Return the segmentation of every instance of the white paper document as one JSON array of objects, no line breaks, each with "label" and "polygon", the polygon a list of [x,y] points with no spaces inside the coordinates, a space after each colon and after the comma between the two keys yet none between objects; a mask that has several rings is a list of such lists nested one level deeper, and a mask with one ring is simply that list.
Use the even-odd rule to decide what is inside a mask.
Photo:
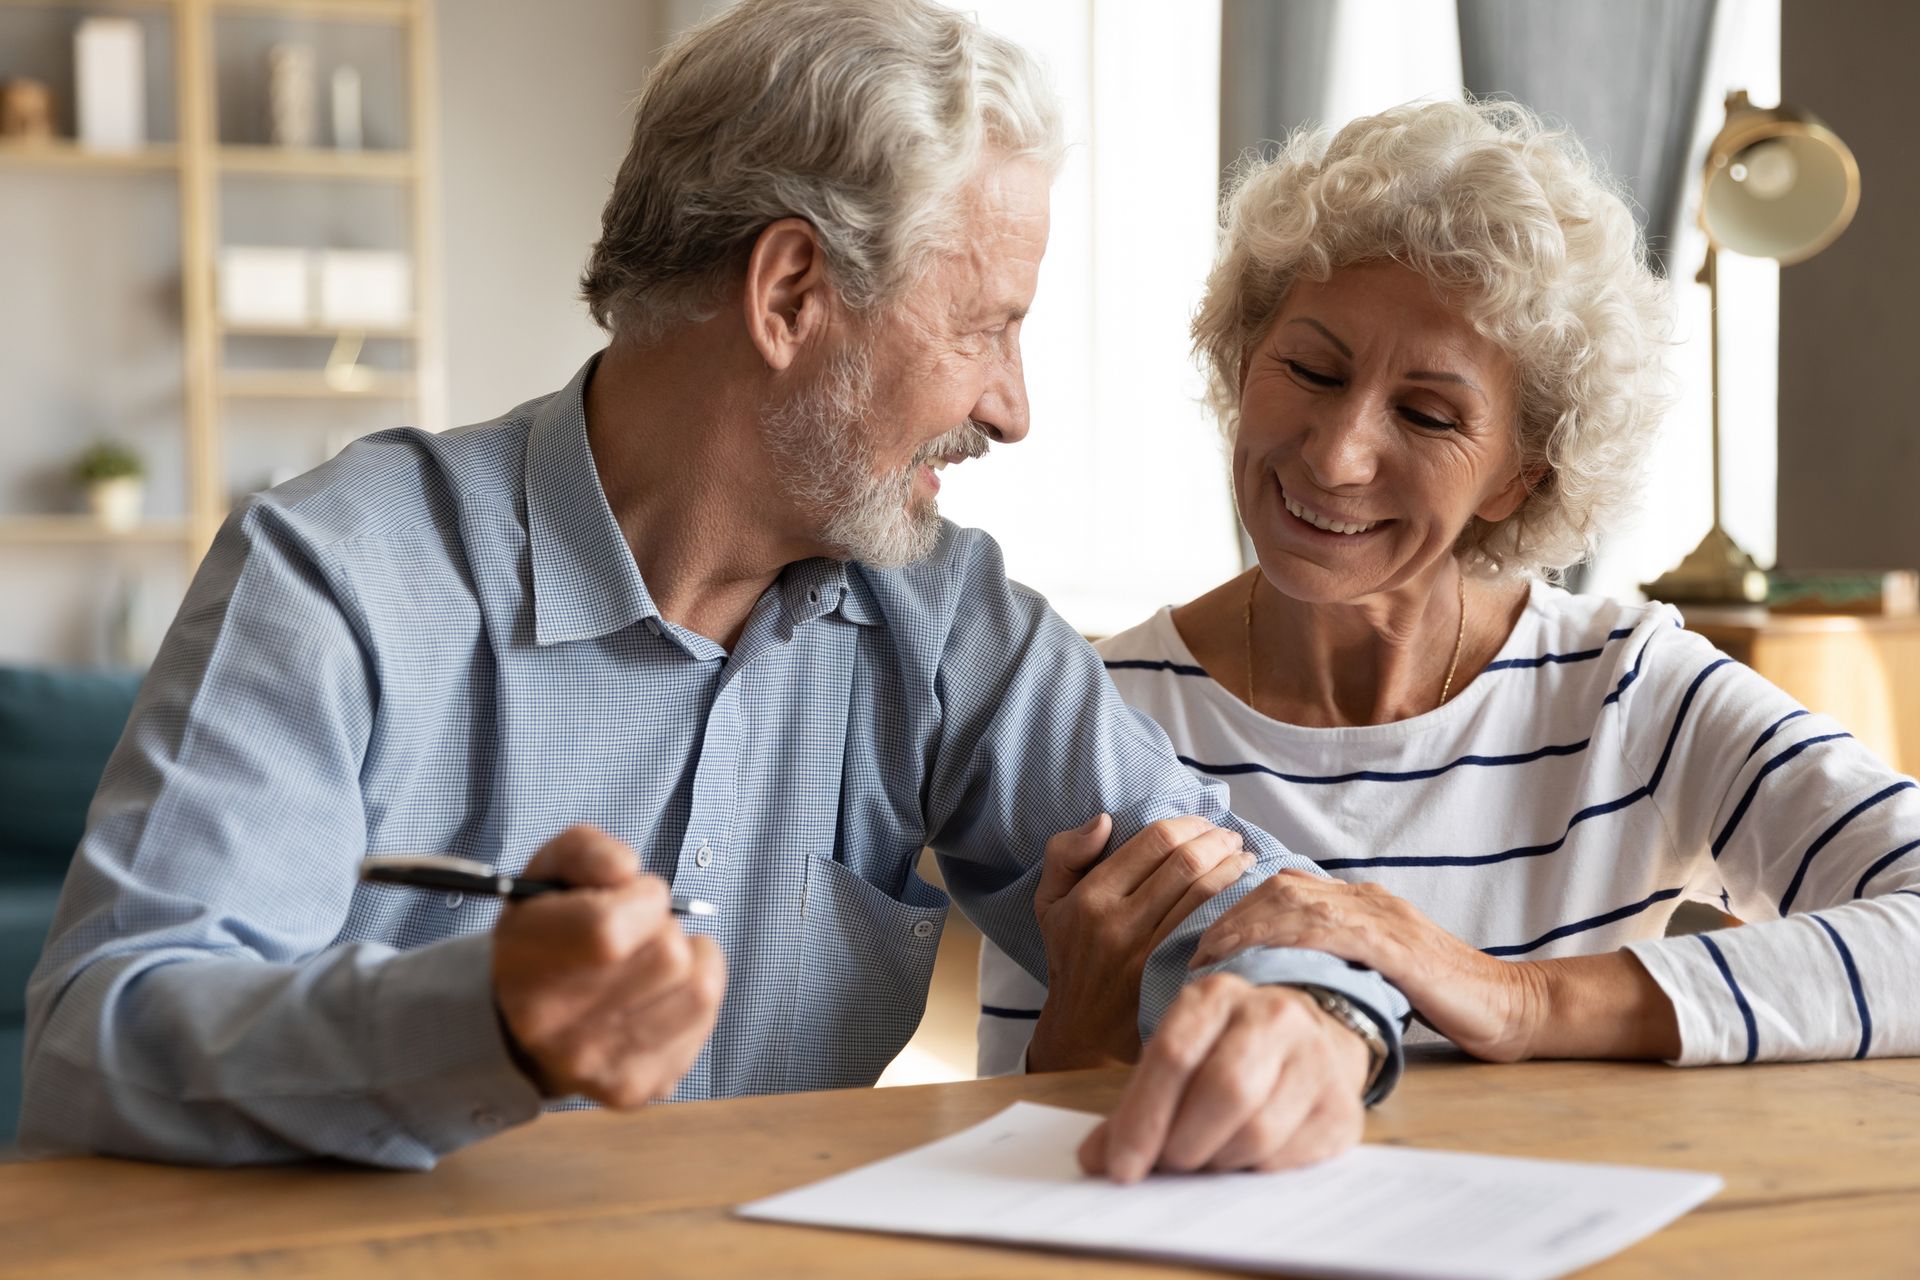
[{"label": "white paper document", "polygon": [[1279,1173],[1158,1175],[1123,1188],[1079,1173],[1074,1152],[1100,1116],[1021,1102],[965,1132],[809,1186],[740,1207],[742,1216],[795,1223],[1113,1253],[1255,1270],[1331,1276],[1546,1280],[1600,1260],[1659,1229],[1718,1192],[1723,1180],[1710,1174],[1365,1145],[1319,1166]]}]

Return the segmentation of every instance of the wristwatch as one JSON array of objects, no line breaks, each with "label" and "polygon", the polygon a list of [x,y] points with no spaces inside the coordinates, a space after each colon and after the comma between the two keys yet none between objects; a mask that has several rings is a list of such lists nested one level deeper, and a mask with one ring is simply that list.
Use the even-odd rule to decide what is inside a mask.
[{"label": "wristwatch", "polygon": [[1312,998],[1322,1010],[1360,1037],[1366,1045],[1369,1055],[1369,1068],[1362,1092],[1363,1097],[1370,1093],[1390,1057],[1387,1043],[1377,1023],[1347,996],[1332,989],[1311,985],[1303,985],[1298,988]]}]

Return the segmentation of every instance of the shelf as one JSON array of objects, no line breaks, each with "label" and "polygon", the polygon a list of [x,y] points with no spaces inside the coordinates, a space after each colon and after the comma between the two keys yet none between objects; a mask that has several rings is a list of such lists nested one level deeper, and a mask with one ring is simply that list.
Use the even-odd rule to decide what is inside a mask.
[{"label": "shelf", "polygon": [[[43,141],[0,141],[0,167],[106,171],[162,171],[178,169],[178,149],[170,144],[152,144],[133,151],[99,151],[82,148],[72,139],[59,138]],[[14,0],[0,0],[1,5]]]},{"label": "shelf", "polygon": [[63,543],[74,544],[108,542],[156,544],[183,542],[187,537],[187,529],[183,520],[147,521],[127,530],[110,530],[90,515],[0,516],[0,542],[21,543]]},{"label": "shelf", "polygon": [[212,0],[212,8],[219,14],[248,13],[307,19],[327,19],[393,22],[404,22],[417,15],[420,7],[411,0]]},{"label": "shelf", "polygon": [[415,395],[416,379],[409,373],[364,371],[362,378],[353,385],[344,387],[329,382],[325,374],[319,371],[244,370],[227,372],[219,381],[221,394],[231,398],[287,399],[372,398],[407,399]]},{"label": "shelf", "polygon": [[97,10],[156,10],[167,11],[176,8],[181,0],[86,0],[85,4],[77,0],[0,0],[0,9],[11,8],[45,8]]},{"label": "shelf", "polygon": [[256,324],[219,322],[220,331],[225,337],[260,337],[321,338],[336,340],[344,336],[357,336],[367,339],[413,339],[418,335],[415,326],[410,324],[380,326],[301,324]]},{"label": "shelf", "polygon": [[215,151],[215,166],[225,173],[278,176],[336,178],[377,181],[405,181],[414,176],[414,158],[410,151],[376,149],[356,151],[258,146],[224,145]]}]

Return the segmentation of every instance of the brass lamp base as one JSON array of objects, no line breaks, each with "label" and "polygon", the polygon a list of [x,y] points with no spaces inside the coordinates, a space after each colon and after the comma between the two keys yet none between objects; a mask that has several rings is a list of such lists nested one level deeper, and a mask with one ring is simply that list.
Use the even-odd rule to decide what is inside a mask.
[{"label": "brass lamp base", "polygon": [[1766,575],[1717,522],[1699,544],[1680,564],[1653,582],[1641,585],[1648,599],[1671,603],[1722,604],[1764,604],[1769,596]]}]

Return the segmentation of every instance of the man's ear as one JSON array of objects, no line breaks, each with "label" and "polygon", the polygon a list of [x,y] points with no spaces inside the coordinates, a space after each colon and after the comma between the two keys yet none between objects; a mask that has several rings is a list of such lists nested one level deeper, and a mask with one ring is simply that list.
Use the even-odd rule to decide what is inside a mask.
[{"label": "man's ear", "polygon": [[749,337],[771,369],[785,371],[805,347],[824,333],[831,315],[832,290],[827,278],[824,251],[815,228],[803,218],[791,217],[775,221],[761,231],[755,241],[746,268],[742,300],[743,314]]},{"label": "man's ear", "polygon": [[1475,515],[1487,524],[1497,524],[1512,515],[1540,486],[1551,475],[1551,468],[1543,461],[1523,471],[1517,469],[1506,485],[1489,496],[1475,511]]}]

